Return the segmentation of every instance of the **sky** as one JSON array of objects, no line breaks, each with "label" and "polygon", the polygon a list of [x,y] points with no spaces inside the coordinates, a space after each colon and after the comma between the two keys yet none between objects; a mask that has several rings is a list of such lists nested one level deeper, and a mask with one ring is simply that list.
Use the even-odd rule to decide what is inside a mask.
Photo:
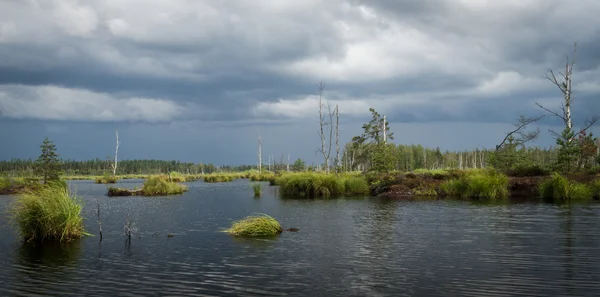
[{"label": "sky", "polygon": [[[62,158],[81,160],[114,155],[116,128],[120,134],[119,159],[158,159],[227,165],[257,164],[257,134],[263,139],[263,161],[271,154],[277,159],[301,158],[310,163],[319,161],[318,107],[317,99],[319,82],[324,82],[324,100],[339,106],[341,143],[361,133],[361,125],[370,119],[369,107],[388,117],[395,144],[417,144],[449,151],[493,147],[501,141],[519,115],[536,116],[544,113],[535,103],[558,110],[562,93],[544,77],[549,68],[560,72],[577,41],[576,65],[573,76],[573,117],[576,128],[600,110],[600,22],[600,0],[563,1],[555,0],[368,0],[278,0],[199,1],[185,0],[0,0],[0,140],[0,159],[36,158],[45,136],[54,142]],[[555,143],[547,129],[560,130],[561,119],[549,117],[540,122],[541,136],[534,145],[547,147]]]}]

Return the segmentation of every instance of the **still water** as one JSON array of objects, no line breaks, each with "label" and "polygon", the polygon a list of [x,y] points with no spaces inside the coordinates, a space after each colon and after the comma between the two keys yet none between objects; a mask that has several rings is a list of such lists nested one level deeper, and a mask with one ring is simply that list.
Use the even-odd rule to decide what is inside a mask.
[{"label": "still water", "polygon": [[[128,197],[110,198],[105,196],[106,186],[87,181],[74,181],[70,184],[85,200],[84,216],[87,230],[97,236],[96,204],[100,204],[104,238],[100,244],[98,236],[88,237],[67,246],[53,245],[34,246],[18,242],[4,212],[14,198],[0,195],[0,296],[96,296],[276,296],[283,295],[310,296],[600,296],[600,204],[559,205],[536,203],[483,204],[464,201],[433,201],[413,202],[374,198],[318,200],[279,199],[277,188],[265,185],[262,198],[256,200],[247,180],[239,180],[231,183],[209,184],[198,182],[188,183],[190,191],[184,195],[167,198]],[[234,238],[220,231],[235,220],[254,213],[266,213],[278,219],[284,228],[296,227],[301,230],[296,233],[285,232],[276,239],[264,240]],[[128,217],[138,229],[128,244],[123,235],[123,224]],[[141,185],[141,180],[124,180],[119,186],[132,188]]]}]

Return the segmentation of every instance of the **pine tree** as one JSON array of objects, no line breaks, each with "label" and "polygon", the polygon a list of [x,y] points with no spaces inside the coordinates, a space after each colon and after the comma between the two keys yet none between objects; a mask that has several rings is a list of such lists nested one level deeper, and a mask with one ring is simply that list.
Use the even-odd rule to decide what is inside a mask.
[{"label": "pine tree", "polygon": [[571,141],[575,136],[575,134],[571,128],[566,127],[556,141],[557,145],[559,146],[557,158],[555,165],[555,169],[565,173],[571,172],[574,168],[573,163],[577,159],[579,151],[579,147],[576,141]]},{"label": "pine tree", "polygon": [[49,181],[57,181],[60,179],[61,169],[61,163],[58,158],[59,156],[56,152],[56,147],[54,143],[47,138],[46,137],[40,147],[42,151],[41,155],[38,158],[35,163],[35,174],[43,178],[44,185]]}]

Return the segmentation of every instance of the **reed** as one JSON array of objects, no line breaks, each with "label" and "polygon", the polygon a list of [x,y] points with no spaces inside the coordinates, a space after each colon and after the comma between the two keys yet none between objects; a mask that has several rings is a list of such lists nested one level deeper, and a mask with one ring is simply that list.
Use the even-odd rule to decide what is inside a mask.
[{"label": "reed", "polygon": [[472,170],[465,173],[459,178],[453,178],[441,184],[440,189],[444,194],[452,196],[460,196],[464,198],[486,198],[493,199],[502,198],[508,196],[508,177],[500,172],[493,170]]},{"label": "reed", "polygon": [[59,184],[52,184],[30,192],[20,195],[15,202],[12,209],[12,213],[20,235],[25,241],[42,241],[46,240],[63,242],[82,237],[85,233],[83,220],[81,213],[83,206],[83,201],[65,187]]},{"label": "reed", "polygon": [[260,197],[262,193],[262,185],[260,183],[256,182],[252,184],[252,188],[254,192],[254,197]]},{"label": "reed", "polygon": [[553,173],[550,178],[546,180],[539,185],[539,191],[541,198],[550,199],[568,200],[573,199],[591,199],[596,195],[596,191],[600,190],[598,181],[597,181],[591,185],[570,181],[557,173]]}]

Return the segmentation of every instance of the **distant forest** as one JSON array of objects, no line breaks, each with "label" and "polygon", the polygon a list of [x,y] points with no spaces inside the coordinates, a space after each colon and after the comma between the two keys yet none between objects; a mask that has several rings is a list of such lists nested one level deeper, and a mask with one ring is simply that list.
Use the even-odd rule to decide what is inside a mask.
[{"label": "distant forest", "polygon": [[[393,169],[401,171],[410,171],[418,169],[431,169],[454,168],[461,169],[495,167],[503,167],[510,164],[497,164],[501,162],[516,163],[524,163],[529,166],[536,166],[545,167],[556,162],[558,149],[552,147],[547,149],[536,147],[523,148],[517,151],[520,152],[502,161],[494,157],[494,150],[479,149],[460,151],[442,151],[438,148],[433,149],[424,147],[420,145],[396,145],[389,143],[395,157],[388,161],[395,163]],[[117,174],[157,174],[175,171],[187,174],[195,174],[221,172],[233,172],[257,169],[257,165],[223,166],[211,164],[161,160],[119,160]],[[100,175],[113,172],[110,165],[112,160],[97,159],[83,161],[67,160],[62,160],[62,168],[65,175]],[[342,154],[339,167],[343,171],[360,170],[369,171],[370,156],[352,147],[348,144]],[[270,164],[262,164],[263,170],[280,171],[289,171],[319,170],[321,164],[308,165],[302,159],[297,159],[288,165],[288,160],[282,154],[281,158],[270,157]],[[0,173],[11,175],[32,175],[35,161],[31,159],[13,159],[8,161],[0,161]]]}]

